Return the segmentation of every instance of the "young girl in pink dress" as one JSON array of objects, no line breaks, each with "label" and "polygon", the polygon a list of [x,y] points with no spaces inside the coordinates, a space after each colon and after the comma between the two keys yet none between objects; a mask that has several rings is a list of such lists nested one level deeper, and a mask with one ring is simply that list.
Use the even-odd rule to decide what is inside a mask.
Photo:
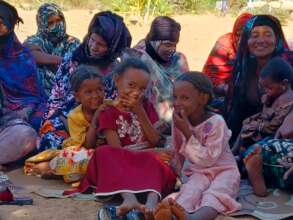
[{"label": "young girl in pink dress", "polygon": [[213,87],[208,77],[201,73],[197,72],[188,72],[178,77],[174,85],[173,94],[173,103],[174,107],[173,120],[173,142],[177,158],[182,162],[181,176],[183,184],[178,192],[170,194],[165,201],[160,204],[154,214],[156,220],[163,220],[173,218],[166,214],[168,209],[179,219],[195,219],[202,220],[215,219],[219,213],[224,214],[228,214],[236,211],[240,209],[240,204],[234,200],[239,189],[240,176],[236,162],[231,151],[228,143],[231,136],[231,132],[228,128],[222,116],[215,114],[208,110],[208,104],[211,100],[213,96]]},{"label": "young girl in pink dress", "polygon": [[[119,216],[123,216],[133,209],[141,209],[148,213],[154,209],[161,197],[172,192],[175,183],[176,177],[169,165],[160,159],[159,155],[151,149],[157,146],[160,140],[160,136],[155,127],[158,117],[153,105],[144,99],[144,93],[149,83],[150,75],[148,68],[141,61],[134,59],[130,59],[119,65],[116,70],[115,83],[118,90],[118,95],[113,104],[100,113],[98,121],[98,131],[104,135],[108,145],[97,148],[88,165],[87,173],[78,190],[80,192],[84,192],[91,188],[93,189],[97,196],[121,195],[123,201],[121,205],[113,210],[113,207],[109,208],[107,215],[111,215],[115,220]],[[143,205],[138,201],[136,195],[140,193],[147,193],[146,203]],[[107,207],[98,212],[98,219],[103,219],[102,214],[107,211]],[[145,150],[136,150],[140,148],[150,148]]]}]

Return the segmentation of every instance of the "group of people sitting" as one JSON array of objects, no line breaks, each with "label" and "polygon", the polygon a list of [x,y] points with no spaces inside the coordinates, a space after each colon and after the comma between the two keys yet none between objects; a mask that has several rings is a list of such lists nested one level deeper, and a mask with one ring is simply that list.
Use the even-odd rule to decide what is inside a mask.
[{"label": "group of people sitting", "polygon": [[146,37],[135,46],[131,48],[131,35],[121,16],[109,11],[100,12],[94,15],[82,42],[66,33],[65,16],[56,4],[42,4],[37,13],[38,32],[20,43],[14,31],[16,25],[23,22],[14,6],[0,0],[0,71],[1,93],[0,137],[0,169],[4,170],[10,163],[24,163],[24,173],[30,175],[39,175],[46,179],[62,175],[64,182],[71,183],[76,188],[63,192],[67,194],[94,192],[98,198],[110,200],[119,196],[123,200],[119,206],[104,205],[98,212],[97,219],[153,219],[157,220],[186,219],[215,219],[218,214],[229,214],[240,210],[241,206],[236,200],[241,177],[248,177],[257,196],[267,196],[267,186],[283,189],[292,189],[293,183],[293,90],[293,53],[289,48],[278,19],[270,15],[253,15],[245,12],[238,17],[231,32],[224,35],[217,40],[201,72],[190,71],[186,57],[175,49],[180,39],[181,25],[170,17],[160,16],[155,18]]}]

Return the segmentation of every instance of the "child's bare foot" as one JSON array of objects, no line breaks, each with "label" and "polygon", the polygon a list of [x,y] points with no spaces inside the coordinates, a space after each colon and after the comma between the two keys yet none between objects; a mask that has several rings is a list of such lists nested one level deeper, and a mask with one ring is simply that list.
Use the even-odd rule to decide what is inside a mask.
[{"label": "child's bare foot", "polygon": [[249,179],[253,187],[253,189],[256,195],[259,196],[267,196],[268,192],[267,191],[267,187],[266,187],[262,172],[262,168],[263,164],[262,156],[259,154],[255,155],[254,155],[247,161],[246,166],[246,167],[248,174]]},{"label": "child's bare foot", "polygon": [[49,162],[41,162],[37,164],[36,164],[32,167],[32,171],[35,175],[39,175],[42,176],[47,174],[51,174],[52,172],[52,171],[49,165]]},{"label": "child's bare foot", "polygon": [[122,193],[121,195],[123,199],[123,203],[117,208],[117,216],[123,216],[129,212],[130,211],[134,209],[139,209],[141,205],[137,200],[135,195],[131,193]]},{"label": "child's bare foot", "polygon": [[144,214],[146,220],[154,220],[154,212],[159,200],[159,196],[154,192],[150,192],[149,194],[148,192],[147,200],[145,205],[141,205],[140,209]]},{"label": "child's bare foot", "polygon": [[53,174],[55,173],[52,171],[48,171],[47,173],[43,173],[41,176],[42,179],[51,180],[56,180],[64,178],[60,175]]},{"label": "child's bare foot", "polygon": [[2,165],[0,165],[0,171],[6,171],[6,167]]},{"label": "child's bare foot", "polygon": [[172,213],[170,205],[168,201],[163,201],[159,203],[156,208],[154,212],[154,219],[157,220],[172,220]]},{"label": "child's bare foot", "polygon": [[175,200],[170,199],[169,202],[171,209],[172,213],[176,218],[176,220],[187,220],[187,219],[184,208],[179,205]]}]

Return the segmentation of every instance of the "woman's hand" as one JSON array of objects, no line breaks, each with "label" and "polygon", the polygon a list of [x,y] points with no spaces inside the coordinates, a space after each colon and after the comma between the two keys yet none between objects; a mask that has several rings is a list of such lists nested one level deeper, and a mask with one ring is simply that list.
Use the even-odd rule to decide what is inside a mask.
[{"label": "woman's hand", "polygon": [[192,133],[190,127],[191,127],[188,119],[183,109],[178,111],[174,111],[173,116],[173,120],[176,128],[178,128],[183,134],[187,140],[192,136]]}]

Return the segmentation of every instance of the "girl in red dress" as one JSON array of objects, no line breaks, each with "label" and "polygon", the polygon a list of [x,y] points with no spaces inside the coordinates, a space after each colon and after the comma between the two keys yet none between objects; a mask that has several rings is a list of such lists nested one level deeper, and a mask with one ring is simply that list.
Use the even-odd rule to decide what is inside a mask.
[{"label": "girl in red dress", "polygon": [[[123,200],[122,204],[116,208],[116,215],[123,216],[133,209],[142,209],[146,214],[151,213],[161,197],[173,191],[176,177],[169,165],[159,158],[159,154],[152,148],[156,147],[160,140],[160,135],[155,128],[158,116],[152,104],[144,99],[144,93],[150,81],[150,73],[145,64],[138,60],[134,59],[129,59],[118,66],[115,72],[115,83],[118,90],[118,97],[114,100],[113,104],[100,113],[98,124],[98,131],[104,135],[108,144],[107,146],[98,147],[95,152],[89,163],[86,177],[83,180],[79,188],[79,192],[84,192],[92,187],[97,196],[104,196],[120,194]],[[144,205],[138,202],[136,195],[140,193],[147,193],[147,198]],[[147,148],[143,150],[137,150],[141,148]]]}]

